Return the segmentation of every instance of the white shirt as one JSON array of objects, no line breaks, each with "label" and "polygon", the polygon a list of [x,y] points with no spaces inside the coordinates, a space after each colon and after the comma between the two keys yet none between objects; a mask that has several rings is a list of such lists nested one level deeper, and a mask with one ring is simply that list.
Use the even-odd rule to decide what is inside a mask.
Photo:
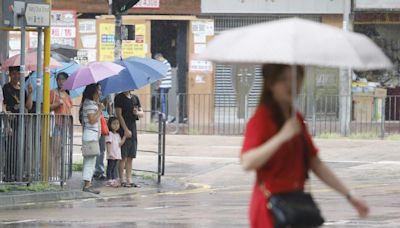
[{"label": "white shirt", "polygon": [[121,149],[119,145],[120,141],[121,143],[121,138],[119,134],[117,133],[114,134],[114,133],[110,131],[109,135],[105,137],[105,139],[106,143],[110,143],[111,145],[111,151],[107,151],[107,159],[118,160],[122,159],[121,158]]},{"label": "white shirt", "polygon": [[168,67],[167,73],[165,77],[161,80],[160,88],[171,88],[172,86],[172,69],[170,63],[166,60],[164,60],[163,63],[164,64]]},{"label": "white shirt", "polygon": [[95,124],[90,124],[89,121],[88,114],[93,114],[97,112],[98,111],[98,107],[95,101],[89,100],[90,99],[85,99],[83,106],[83,115],[84,129],[82,141],[98,141],[100,137],[100,125],[98,120]]}]

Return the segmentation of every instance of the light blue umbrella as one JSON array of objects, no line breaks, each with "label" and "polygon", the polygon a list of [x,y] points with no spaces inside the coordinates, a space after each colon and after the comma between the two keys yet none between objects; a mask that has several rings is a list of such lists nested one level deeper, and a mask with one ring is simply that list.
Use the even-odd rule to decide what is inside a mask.
[{"label": "light blue umbrella", "polygon": [[[80,65],[74,62],[62,62],[62,67],[55,69],[51,70],[50,80],[50,88],[53,89],[57,88],[57,84],[56,77],[57,74],[62,72],[66,73],[70,75],[77,70],[80,66]],[[33,88],[32,98],[34,102],[35,100],[36,102],[36,85],[37,73],[33,72],[29,77],[26,83],[26,85],[32,84]],[[83,92],[85,88],[86,87],[81,87],[70,91],[69,90],[71,98],[74,98],[80,96]]]},{"label": "light blue umbrella", "polygon": [[102,88],[102,92],[103,96],[109,95],[109,94],[122,92],[140,88],[144,86],[152,83],[165,77],[169,68],[166,65],[159,61],[151,59],[145,58],[133,57],[122,60],[116,61],[114,62],[126,68],[117,75],[106,79],[100,82]]}]

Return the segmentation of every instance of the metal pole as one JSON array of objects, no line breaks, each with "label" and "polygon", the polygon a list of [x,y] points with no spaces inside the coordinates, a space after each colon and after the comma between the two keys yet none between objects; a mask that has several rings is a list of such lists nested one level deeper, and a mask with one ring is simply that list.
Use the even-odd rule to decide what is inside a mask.
[{"label": "metal pole", "polygon": [[381,122],[380,129],[381,127],[380,131],[381,135],[381,139],[384,139],[385,135],[385,118],[386,112],[385,114],[386,97],[382,97],[384,98],[381,98],[382,105],[380,106],[382,107],[381,110],[381,120],[380,120]]},{"label": "metal pole", "polygon": [[315,103],[316,101],[314,95],[312,98],[312,134],[315,138],[316,134],[316,107]]},{"label": "metal pole", "polygon": [[[50,63],[51,41],[51,26],[44,28],[44,64],[43,87],[43,114],[50,114],[50,67],[49,69]],[[48,181],[48,160],[49,128],[49,118],[45,118],[43,123],[42,138],[42,180],[46,182]],[[50,10],[51,8],[51,0],[45,0],[45,4],[46,3],[50,4]]]},{"label": "metal pole", "polygon": [[166,153],[165,155],[166,141],[166,121],[164,118],[162,121],[162,171],[161,175],[164,176],[165,170],[165,161]]},{"label": "metal pole", "polygon": [[108,15],[112,15],[112,8],[113,0],[108,0],[109,7],[108,10]]},{"label": "metal pole", "polygon": [[122,39],[121,33],[122,21],[122,17],[121,13],[116,12],[115,16],[116,20],[115,23],[115,53],[114,51],[115,60],[119,60],[121,59]]},{"label": "metal pole", "polygon": [[18,134],[18,158],[17,162],[18,166],[17,173],[17,181],[22,181],[23,167],[24,142],[25,130],[24,124],[25,102],[25,37],[26,37],[24,17],[24,9],[22,9],[18,16],[18,20],[20,21],[21,27],[21,44],[20,67],[20,98],[19,109],[20,117],[19,115]]},{"label": "metal pole", "polygon": [[292,68],[292,92],[291,90],[292,96],[292,114],[291,112],[292,117],[295,117],[296,115],[297,110],[296,106],[297,90],[297,67],[296,65],[292,65],[291,70]]},{"label": "metal pole", "polygon": [[161,181],[162,170],[161,168],[162,162],[162,142],[163,138],[162,133],[162,128],[163,114],[160,112],[158,112],[158,151],[157,155],[158,159],[157,176],[157,181],[159,185]]},{"label": "metal pole", "polygon": [[36,90],[36,114],[38,114],[41,112],[42,92],[42,48],[43,50],[42,43],[42,28],[38,28],[37,34],[38,32],[37,55],[37,71]]},{"label": "metal pole", "polygon": [[38,32],[37,57],[37,72],[36,93],[36,122],[35,141],[35,149],[34,153],[35,163],[35,180],[38,180],[39,175],[40,159],[40,154],[41,148],[40,141],[41,123],[41,119],[40,114],[41,112],[42,94],[42,48],[43,50],[42,43],[42,32],[43,34],[42,28],[38,28]]},{"label": "metal pole", "polygon": [[[0,62],[4,62],[6,59],[8,55],[8,50],[9,46],[7,45],[1,45],[0,48]],[[3,43],[8,44],[9,42],[9,38],[8,31],[2,30],[0,28],[0,39],[1,41],[2,39]],[[8,82],[7,78],[6,71],[2,71],[0,75],[0,86],[2,86],[7,82]],[[0,14],[0,18],[2,18],[2,14],[1,16]],[[2,1],[0,0],[0,1],[1,3]],[[4,21],[2,19],[0,20]]]},{"label": "metal pole", "polygon": [[[340,71],[340,84],[339,88],[340,100],[340,112],[339,114],[341,135],[344,136],[348,135],[350,133],[351,105],[351,70],[342,68]],[[350,15],[351,11],[351,0],[344,0],[343,19],[343,30],[348,31],[352,30],[351,25]]]}]

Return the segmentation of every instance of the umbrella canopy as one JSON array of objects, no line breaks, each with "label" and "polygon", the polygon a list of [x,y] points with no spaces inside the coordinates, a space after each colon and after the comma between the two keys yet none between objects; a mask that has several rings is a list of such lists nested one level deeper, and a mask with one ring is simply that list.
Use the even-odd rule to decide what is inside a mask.
[{"label": "umbrella canopy", "polygon": [[[78,69],[79,69],[80,65],[76,63],[72,62],[70,63],[62,62],[62,67],[55,69],[51,70],[51,74],[50,80],[51,78],[50,85],[51,89],[53,89],[57,88],[57,82],[56,78],[57,74],[62,72],[66,73],[70,75]],[[71,98],[74,98],[80,96],[83,92],[85,87],[81,87],[70,91],[69,90]],[[37,73],[33,72],[29,77],[27,81],[26,85],[30,84],[35,85],[37,77]],[[36,86],[33,86],[32,98],[34,102],[35,100],[36,102]]]},{"label": "umbrella canopy", "polygon": [[166,76],[168,69],[166,65],[159,61],[151,59],[134,57],[131,57],[124,60],[121,60],[114,62],[120,65],[126,67],[117,76],[106,79],[100,82],[102,89],[102,93],[104,96],[112,93],[116,93],[137,89],[161,79]]},{"label": "umbrella canopy", "polygon": [[56,60],[60,62],[73,62],[73,60],[72,59],[65,56],[59,53],[55,52],[52,51],[51,53],[51,57]]},{"label": "umbrella canopy", "polygon": [[[35,51],[30,51],[26,53],[25,64],[27,72],[28,71],[36,71],[37,69],[37,52]],[[18,54],[8,59],[3,62],[2,67],[3,70],[7,70],[9,66],[20,66],[20,54]],[[62,66],[58,61],[53,58],[50,58],[50,68],[54,69]],[[43,59],[43,54],[42,57]]]},{"label": "umbrella canopy", "polygon": [[[51,57],[56,60],[60,62],[72,62],[75,57],[77,56],[78,50],[78,49],[71,47],[73,46],[57,44],[52,44],[51,47]],[[37,48],[32,48],[27,51],[29,52],[36,52],[37,50]]]},{"label": "umbrella canopy", "polygon": [[71,47],[73,46],[57,44],[53,44],[52,46],[51,44],[51,51],[62,55],[70,59],[72,59],[77,56],[78,50],[78,49]]},{"label": "umbrella canopy", "polygon": [[84,86],[94,83],[96,83],[109,77],[117,75],[120,71],[125,68],[115,63],[107,62],[92,62],[85,66],[81,67],[72,74],[67,80],[64,85],[64,89],[69,90],[75,89]]},{"label": "umbrella canopy", "polygon": [[379,47],[364,35],[352,32],[347,32],[335,27],[297,18],[291,18],[253,25],[226,31],[212,40],[204,51],[200,54],[200,58],[220,62],[243,63],[274,63],[294,65],[306,65],[350,68],[360,70],[383,69],[391,68],[392,64]]}]

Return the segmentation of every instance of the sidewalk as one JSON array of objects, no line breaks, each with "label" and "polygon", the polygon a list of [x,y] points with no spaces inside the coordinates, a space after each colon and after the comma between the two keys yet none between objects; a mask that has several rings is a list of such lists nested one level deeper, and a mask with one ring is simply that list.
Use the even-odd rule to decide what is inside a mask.
[{"label": "sidewalk", "polygon": [[[139,188],[132,188],[122,187],[114,188],[105,186],[106,181],[100,181],[94,180],[92,184],[97,189],[101,191],[99,195],[88,193],[82,191],[82,172],[74,172],[72,178],[68,180],[66,185],[62,189],[37,192],[31,191],[22,191],[0,192],[0,208],[6,208],[34,204],[58,201],[64,201],[84,199],[108,199],[116,197],[129,196],[140,194],[156,193],[160,186],[157,183],[156,179],[148,175],[144,175],[134,176],[133,179],[134,183],[139,185]],[[167,179],[161,184],[163,188],[168,188],[168,186],[172,186],[174,188],[179,188],[183,189],[185,188],[184,184],[176,182],[171,179]]]}]

